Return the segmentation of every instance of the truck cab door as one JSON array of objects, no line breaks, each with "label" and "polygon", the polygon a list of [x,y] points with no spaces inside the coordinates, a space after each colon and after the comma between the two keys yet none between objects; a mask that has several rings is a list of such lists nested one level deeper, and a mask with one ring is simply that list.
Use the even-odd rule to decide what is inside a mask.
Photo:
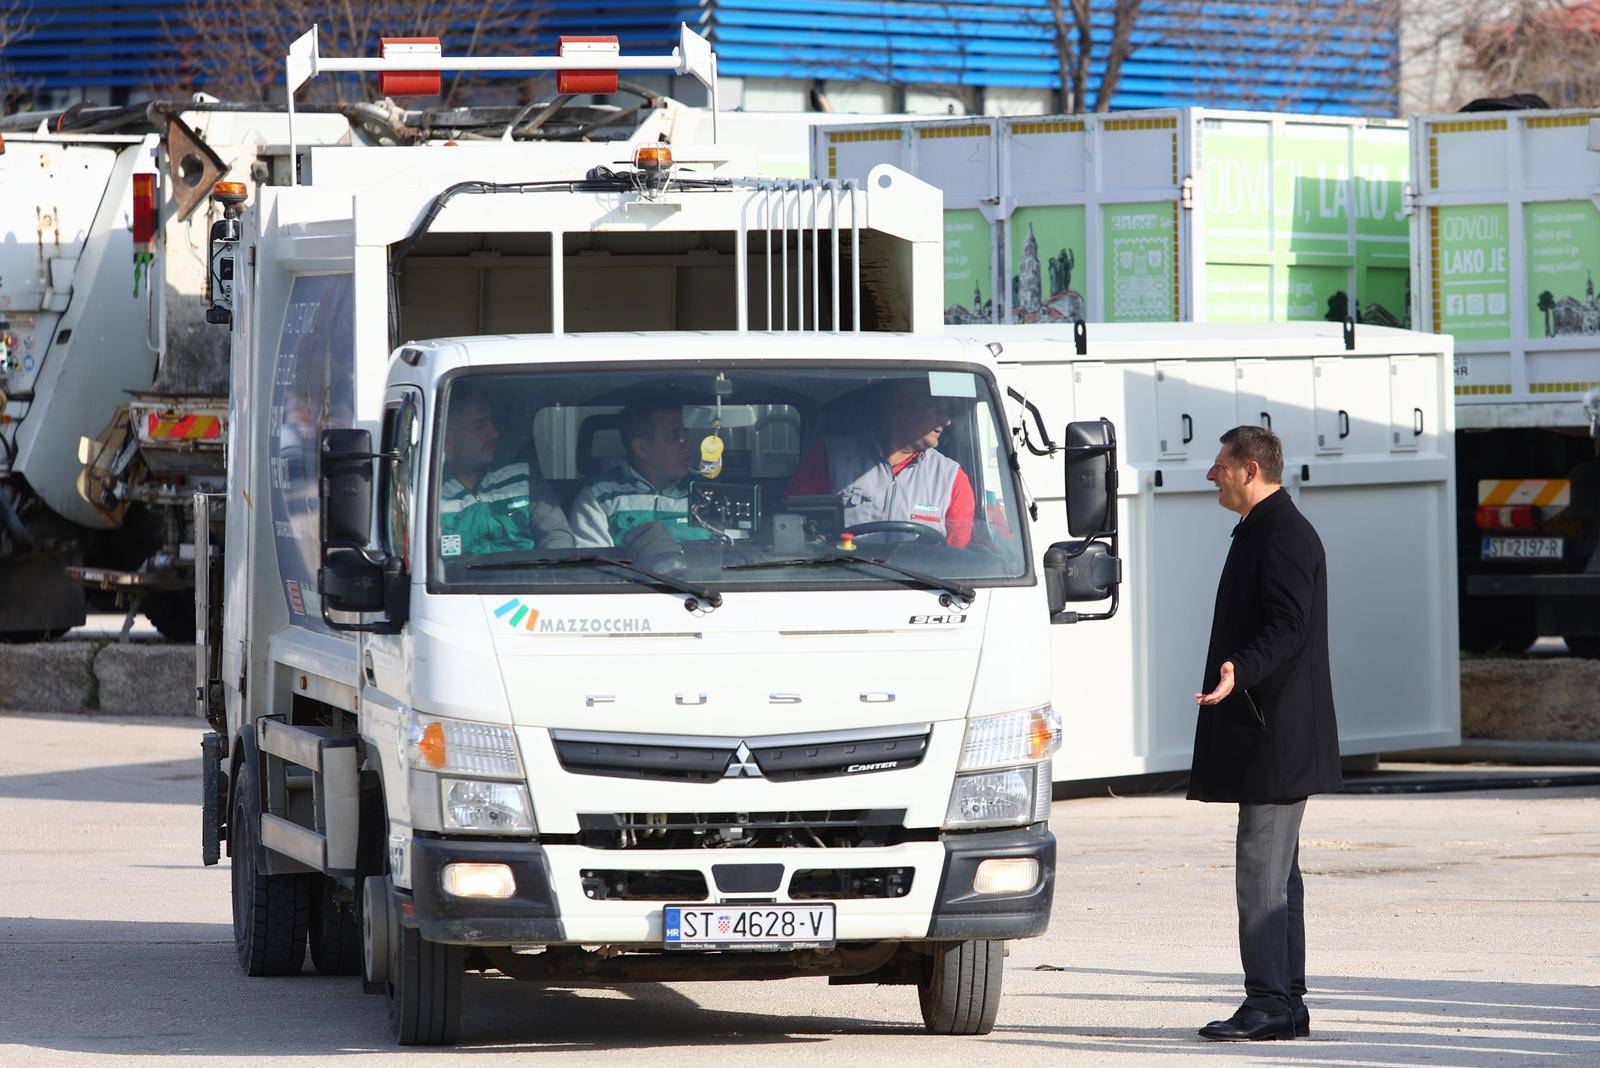
[{"label": "truck cab door", "polygon": [[[391,390],[385,404],[382,425],[378,481],[376,499],[378,543],[384,553],[401,561],[409,576],[413,561],[412,550],[417,523],[417,500],[422,442],[423,398],[421,392],[408,386]],[[362,671],[364,696],[390,707],[410,703],[410,679],[402,653],[404,634],[363,633]]]}]

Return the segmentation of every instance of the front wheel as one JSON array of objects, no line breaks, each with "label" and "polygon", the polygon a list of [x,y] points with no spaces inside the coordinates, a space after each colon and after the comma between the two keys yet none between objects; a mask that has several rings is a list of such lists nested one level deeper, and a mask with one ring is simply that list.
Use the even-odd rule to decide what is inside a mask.
[{"label": "front wheel", "polygon": [[457,1041],[463,995],[464,953],[463,947],[428,941],[413,927],[394,925],[390,929],[388,984],[390,1026],[394,1039],[399,1045],[449,1045]]},{"label": "front wheel", "polygon": [[257,865],[258,816],[252,800],[258,796],[254,769],[246,765],[241,767],[235,790],[228,827],[231,867],[233,922],[236,950],[241,967],[250,976],[280,976],[300,973],[306,950],[310,899],[310,883],[306,874],[264,874]]},{"label": "front wheel", "polygon": [[1003,941],[967,941],[956,943],[934,943],[930,960],[918,985],[922,1016],[926,1029],[932,1033],[950,1035],[985,1035],[993,1029],[1002,990],[1004,947]]}]

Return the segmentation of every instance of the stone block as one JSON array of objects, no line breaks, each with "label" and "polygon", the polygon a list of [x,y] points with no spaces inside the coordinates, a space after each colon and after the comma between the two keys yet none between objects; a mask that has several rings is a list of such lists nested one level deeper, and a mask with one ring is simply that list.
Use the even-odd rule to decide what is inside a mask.
[{"label": "stone block", "polygon": [[1466,738],[1576,742],[1600,742],[1600,660],[1574,658],[1466,659],[1461,666],[1462,737]]},{"label": "stone block", "polygon": [[102,647],[93,667],[98,682],[99,710],[105,714],[191,717],[197,715],[194,695],[196,662],[195,646],[190,644],[112,643]]},{"label": "stone block", "polygon": [[12,711],[47,712],[78,712],[94,708],[95,678],[93,668],[96,646],[89,642],[56,642],[52,643],[0,644],[0,707]]}]

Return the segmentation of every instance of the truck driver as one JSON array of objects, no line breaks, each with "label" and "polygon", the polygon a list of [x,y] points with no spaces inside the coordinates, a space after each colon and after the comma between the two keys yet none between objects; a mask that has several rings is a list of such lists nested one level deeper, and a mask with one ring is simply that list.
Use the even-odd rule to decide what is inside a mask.
[{"label": "truck driver", "polygon": [[443,481],[439,493],[440,552],[442,556],[472,555],[542,548],[573,548],[573,534],[550,486],[525,463],[494,464],[499,437],[486,391],[468,381],[452,387],[444,440]]},{"label": "truck driver", "polygon": [[786,489],[790,496],[835,495],[841,500],[846,529],[873,522],[895,521],[919,523],[940,531],[951,547],[966,547],[971,541],[974,516],[974,497],[970,480],[959,464],[936,450],[942,434],[951,424],[949,400],[932,395],[925,377],[895,380],[887,387],[875,426],[848,435],[818,439],[800,460]]},{"label": "truck driver", "polygon": [[580,547],[611,547],[652,533],[639,528],[655,523],[676,541],[704,540],[711,536],[705,529],[690,526],[688,514],[689,481],[688,476],[692,448],[680,406],[656,402],[628,406],[621,414],[620,427],[627,458],[582,486],[575,499],[570,522]]}]

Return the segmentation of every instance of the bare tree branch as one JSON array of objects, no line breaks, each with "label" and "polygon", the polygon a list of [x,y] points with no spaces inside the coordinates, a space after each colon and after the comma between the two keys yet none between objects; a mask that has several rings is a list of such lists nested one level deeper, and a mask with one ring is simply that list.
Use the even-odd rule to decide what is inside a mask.
[{"label": "bare tree branch", "polygon": [[26,41],[39,26],[28,0],[0,0],[0,114],[10,111],[13,99],[25,93],[30,87],[12,73],[10,65],[7,61],[7,51],[11,46]]},{"label": "bare tree branch", "polygon": [[[327,56],[376,56],[380,37],[442,37],[446,55],[476,55],[492,44],[521,45],[533,37],[540,14],[515,10],[512,0],[404,0],[398,3],[364,3],[353,0],[240,0],[225,4],[207,0],[186,0],[179,22],[166,24],[165,33],[175,57],[171,84],[154,87],[167,95],[201,88],[224,99],[265,103],[283,98],[283,61],[292,40],[316,24],[320,51]],[[322,78],[302,89],[300,99],[341,104],[375,99],[379,80],[368,74]],[[477,79],[459,73],[446,81],[439,103],[451,107],[469,96],[514,97],[516,89],[514,81]]]}]

